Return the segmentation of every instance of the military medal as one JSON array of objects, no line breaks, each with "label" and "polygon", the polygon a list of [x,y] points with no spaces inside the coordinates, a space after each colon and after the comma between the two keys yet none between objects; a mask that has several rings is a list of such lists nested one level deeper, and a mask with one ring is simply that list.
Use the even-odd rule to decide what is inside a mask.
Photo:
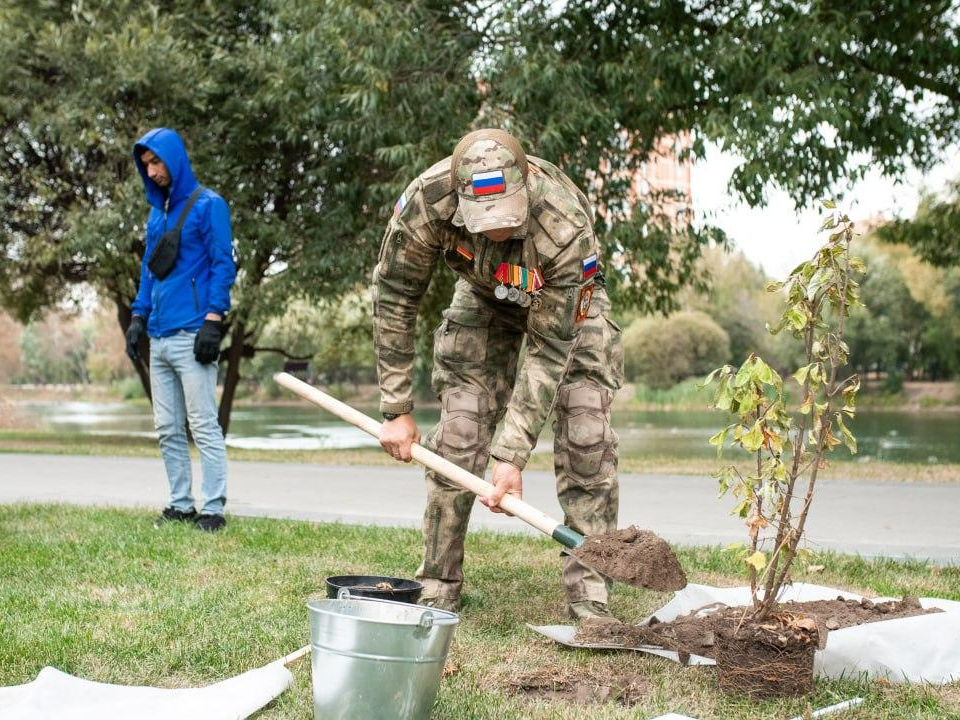
[{"label": "military medal", "polygon": [[[537,268],[528,268],[507,263],[501,263],[493,277],[501,283],[494,290],[494,296],[499,300],[507,300],[525,308],[533,305],[535,297],[544,283],[541,271]],[[542,303],[537,299],[538,307]]]}]

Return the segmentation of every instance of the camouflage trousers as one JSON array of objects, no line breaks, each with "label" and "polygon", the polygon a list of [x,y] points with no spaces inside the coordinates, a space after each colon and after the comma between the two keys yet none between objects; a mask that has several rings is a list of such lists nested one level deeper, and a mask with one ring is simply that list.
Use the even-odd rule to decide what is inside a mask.
[{"label": "camouflage trousers", "polygon": [[[427,447],[459,466],[482,477],[485,473],[496,426],[505,414],[515,380],[526,323],[526,311],[486,300],[462,280],[434,336],[433,386],[441,401],[441,419],[424,441]],[[557,392],[554,427],[554,459],[557,493],[568,526],[585,535],[615,530],[618,510],[617,437],[610,423],[610,406],[615,392],[623,383],[623,356],[619,329],[609,318],[610,303],[604,290],[598,287],[567,373]],[[423,521],[424,557],[416,576],[424,585],[423,598],[458,599],[463,585],[464,539],[475,497],[430,470],[426,474],[428,500]],[[607,603],[609,585],[603,577],[565,554],[563,562],[563,582],[567,603],[589,600]]]}]

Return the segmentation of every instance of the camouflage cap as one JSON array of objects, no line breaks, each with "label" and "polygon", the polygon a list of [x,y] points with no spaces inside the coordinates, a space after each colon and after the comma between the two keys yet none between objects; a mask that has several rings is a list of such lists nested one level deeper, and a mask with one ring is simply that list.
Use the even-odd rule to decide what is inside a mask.
[{"label": "camouflage cap", "polygon": [[526,184],[528,162],[519,141],[507,132],[497,129],[481,129],[468,134],[458,144],[453,154],[451,164],[451,178],[458,195],[459,211],[468,232],[477,233],[492,229],[522,226],[527,220],[529,205]]}]

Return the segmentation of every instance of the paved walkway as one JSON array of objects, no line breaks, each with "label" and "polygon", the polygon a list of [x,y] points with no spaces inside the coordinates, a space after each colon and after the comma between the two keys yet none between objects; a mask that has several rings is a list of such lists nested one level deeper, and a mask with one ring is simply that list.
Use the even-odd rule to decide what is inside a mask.
[{"label": "paved walkway", "polygon": [[[228,486],[228,514],[384,525],[419,526],[425,496],[421,470],[411,466],[395,467],[332,466],[286,463],[231,462]],[[870,555],[911,556],[960,565],[960,485],[895,484],[832,480],[820,485],[807,533],[814,546]],[[161,508],[167,498],[166,480],[160,459],[140,458],[0,454],[0,503],[27,501]],[[739,520],[726,515],[731,502],[717,499],[715,482],[709,477],[625,474],[621,476],[620,527],[632,524],[649,528],[673,542],[684,544],[726,544],[746,537]],[[533,470],[524,474],[526,501],[554,517],[561,518],[551,473]],[[470,525],[511,532],[535,532],[518,520],[491,513],[477,504]],[[195,486],[199,486],[199,467],[194,465]]]}]

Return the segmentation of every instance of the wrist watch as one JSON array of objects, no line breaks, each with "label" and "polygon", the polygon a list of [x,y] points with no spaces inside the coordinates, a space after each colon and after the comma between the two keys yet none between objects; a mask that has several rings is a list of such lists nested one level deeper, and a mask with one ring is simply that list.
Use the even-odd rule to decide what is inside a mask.
[{"label": "wrist watch", "polygon": [[381,414],[385,421],[392,421],[399,417],[409,413],[391,413],[385,412]]}]

